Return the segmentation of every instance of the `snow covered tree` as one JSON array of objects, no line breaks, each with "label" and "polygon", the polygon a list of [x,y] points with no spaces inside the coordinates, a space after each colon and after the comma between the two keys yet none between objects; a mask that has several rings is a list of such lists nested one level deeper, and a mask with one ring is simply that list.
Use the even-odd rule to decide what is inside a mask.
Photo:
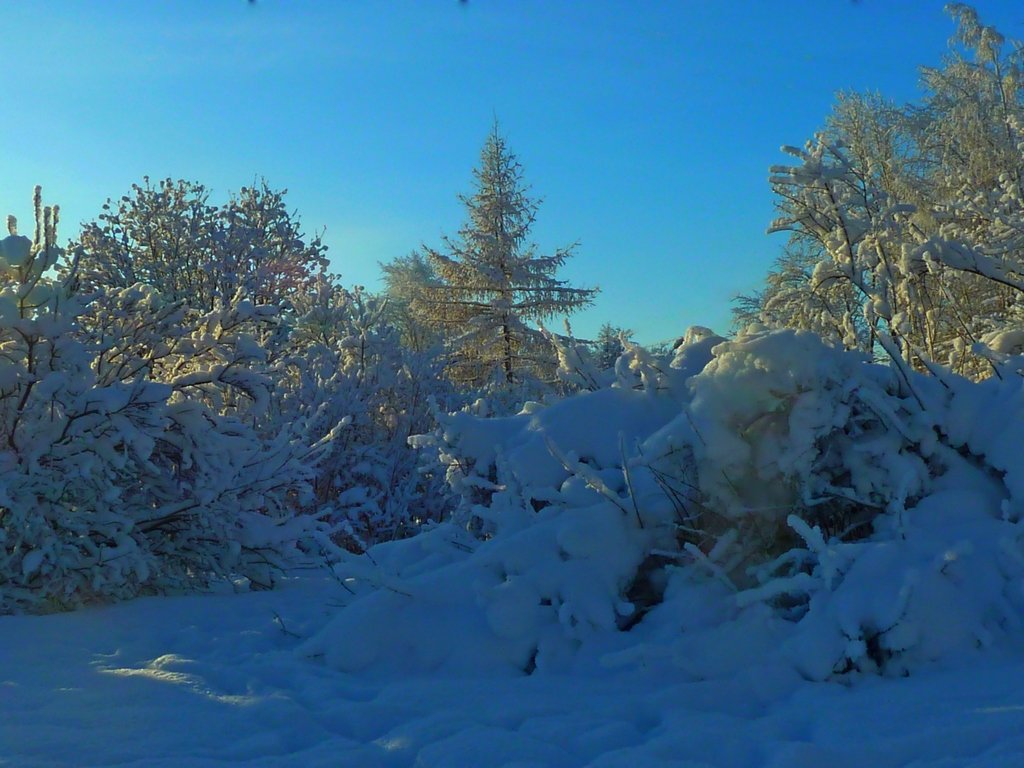
[{"label": "snow covered tree", "polygon": [[380,265],[385,286],[384,294],[387,299],[385,314],[389,322],[398,329],[403,345],[415,352],[424,352],[441,343],[441,331],[430,323],[415,310],[416,301],[424,298],[424,292],[432,286],[437,286],[439,281],[429,261],[420,253],[415,252]]},{"label": "snow covered tree", "polygon": [[287,190],[272,190],[264,179],[258,185],[244,187],[220,209],[223,245],[220,254],[223,272],[221,294],[228,297],[241,288],[254,302],[278,304],[310,289],[319,275],[327,269],[326,249],[319,235],[308,237],[301,229],[300,221],[296,213],[287,209],[284,199]]},{"label": "snow covered tree", "polygon": [[134,184],[130,193],[115,201],[108,199],[96,221],[85,224],[77,242],[70,245],[69,251],[81,250],[78,277],[85,292],[92,293],[101,288],[127,288],[139,282],[153,287],[171,301],[184,301],[210,308],[217,288],[209,256],[217,239],[215,230],[216,208],[208,204],[209,192],[201,185],[183,181],[161,180],[155,188],[146,177],[143,185]]},{"label": "snow covered tree", "polygon": [[1024,78],[1024,54],[992,28],[982,25],[974,9],[959,4],[948,7],[958,26],[950,51],[941,68],[923,70],[924,100],[900,108],[876,96],[842,95],[824,131],[805,150],[787,149],[801,160],[797,167],[773,169],[772,184],[781,214],[772,229],[790,232],[790,246],[769,275],[767,285],[757,296],[741,297],[736,320],[809,329],[854,348],[878,354],[879,331],[893,340],[902,359],[918,369],[935,360],[974,378],[992,373],[992,358],[1013,350],[1022,324],[1024,253],[1024,95],[1018,86]]},{"label": "snow covered tree", "polygon": [[130,287],[138,282],[158,290],[169,301],[184,301],[192,310],[211,311],[219,299],[230,300],[241,288],[256,304],[277,303],[304,289],[327,264],[324,247],[318,236],[308,240],[300,229],[298,218],[284,206],[284,191],[273,191],[265,182],[243,189],[220,208],[209,204],[209,191],[201,184],[184,181],[161,180],[154,186],[147,177],[142,185],[133,185],[131,193],[115,201],[107,200],[97,221],[85,225],[78,240],[70,249],[82,251],[78,275],[86,291]]},{"label": "snow covered tree", "polygon": [[[319,439],[286,424],[269,435],[258,433],[250,418],[266,408],[273,382],[261,363],[265,353],[246,330],[275,309],[240,300],[183,322],[183,303],[169,301],[152,288],[139,284],[99,295],[79,292],[75,261],[61,267],[64,254],[56,245],[57,209],[43,207],[38,189],[35,200],[37,226],[34,240],[18,235],[15,220],[9,219],[10,236],[0,241],[0,496],[0,611],[62,609],[88,602],[200,586],[217,579],[246,575],[253,584],[270,586],[273,570],[294,561],[300,539],[318,550],[329,544],[323,524],[294,512],[311,493],[312,475],[333,432]],[[52,278],[54,268],[66,276],[62,281]]]},{"label": "snow covered tree", "polygon": [[555,275],[572,254],[573,245],[542,256],[528,239],[538,206],[523,183],[522,168],[495,124],[482,150],[480,164],[474,172],[477,187],[472,195],[461,197],[469,217],[456,238],[445,238],[445,251],[424,247],[426,256],[440,281],[426,284],[413,303],[418,313],[447,336],[453,350],[449,370],[455,381],[477,385],[498,379],[507,387],[529,376],[547,376],[554,367],[554,353],[544,335],[527,323],[573,312],[591,303],[596,289],[572,287]]}]

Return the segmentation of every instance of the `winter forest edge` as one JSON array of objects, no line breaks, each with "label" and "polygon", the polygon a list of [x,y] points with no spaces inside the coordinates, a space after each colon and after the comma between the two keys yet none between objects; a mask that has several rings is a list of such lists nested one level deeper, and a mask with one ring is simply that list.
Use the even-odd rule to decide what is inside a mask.
[{"label": "winter forest edge", "polygon": [[[386,288],[377,296],[327,273],[326,249],[265,181],[217,205],[199,182],[145,179],[58,246],[59,211],[35,192],[33,237],[11,216],[0,249],[0,613],[51,613],[141,596],[221,589],[268,589],[299,570],[325,569],[344,586],[347,601],[328,626],[302,642],[302,652],[344,672],[392,667],[529,674],[571,668],[586,647],[613,649],[621,663],[663,663],[659,649],[678,642],[742,649],[737,665],[777,660],[811,681],[865,674],[906,675],[937,660],[1024,639],[1024,89],[1024,49],[983,24],[969,6],[951,5],[956,35],[942,67],[922,70],[923,98],[903,106],[875,94],[841,94],[822,131],[770,173],[779,218],[770,227],[789,239],[758,293],[737,298],[731,338],[695,326],[673,344],[646,349],[611,322],[591,341],[552,327],[593,300],[596,290],[558,277],[575,245],[542,252],[529,239],[539,207],[497,122],[485,141],[458,233],[382,266]],[[453,629],[432,641],[438,622]]]}]

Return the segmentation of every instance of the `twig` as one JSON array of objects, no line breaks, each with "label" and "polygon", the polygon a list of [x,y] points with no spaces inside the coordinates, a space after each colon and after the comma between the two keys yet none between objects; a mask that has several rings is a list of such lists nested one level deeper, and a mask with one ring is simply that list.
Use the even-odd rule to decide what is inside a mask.
[{"label": "twig", "polygon": [[298,639],[302,639],[302,637],[298,634],[289,630],[286,626],[283,620],[277,611],[272,611],[274,618],[274,622],[283,634]]}]

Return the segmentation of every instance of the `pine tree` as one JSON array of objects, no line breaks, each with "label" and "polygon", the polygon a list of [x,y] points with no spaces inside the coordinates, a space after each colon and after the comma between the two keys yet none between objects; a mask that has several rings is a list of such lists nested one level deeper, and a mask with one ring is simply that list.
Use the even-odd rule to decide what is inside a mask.
[{"label": "pine tree", "polygon": [[416,310],[450,340],[453,356],[448,370],[456,381],[479,385],[497,377],[508,386],[530,375],[541,375],[554,361],[553,349],[543,335],[526,323],[576,311],[590,303],[597,290],[573,287],[555,277],[576,246],[560,249],[549,255],[539,255],[528,239],[539,202],[529,196],[522,177],[522,168],[495,124],[482,150],[480,165],[474,172],[476,191],[470,196],[460,196],[469,217],[456,238],[444,238],[445,253],[425,246],[424,251],[439,280],[426,288],[415,301]]},{"label": "pine tree", "polygon": [[631,330],[619,327],[607,322],[600,327],[596,341],[592,343],[592,347],[596,364],[599,370],[606,370],[615,366],[616,362],[625,350],[623,341],[631,338],[632,334]]}]

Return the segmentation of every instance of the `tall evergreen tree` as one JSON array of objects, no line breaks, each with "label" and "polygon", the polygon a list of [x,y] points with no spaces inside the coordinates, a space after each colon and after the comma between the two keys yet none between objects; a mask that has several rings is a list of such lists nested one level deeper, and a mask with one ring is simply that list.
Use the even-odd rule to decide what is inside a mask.
[{"label": "tall evergreen tree", "polygon": [[451,376],[458,381],[479,385],[497,377],[507,385],[520,381],[526,376],[542,374],[553,363],[554,353],[544,335],[526,323],[569,314],[589,304],[597,290],[572,287],[555,275],[572,253],[575,246],[559,249],[549,255],[539,255],[528,237],[539,203],[529,196],[522,177],[522,168],[495,124],[482,150],[479,168],[474,169],[475,191],[471,196],[460,196],[469,216],[456,238],[444,238],[444,251],[424,247],[424,251],[439,280],[426,286],[414,301],[417,311],[445,334],[452,346]]}]

